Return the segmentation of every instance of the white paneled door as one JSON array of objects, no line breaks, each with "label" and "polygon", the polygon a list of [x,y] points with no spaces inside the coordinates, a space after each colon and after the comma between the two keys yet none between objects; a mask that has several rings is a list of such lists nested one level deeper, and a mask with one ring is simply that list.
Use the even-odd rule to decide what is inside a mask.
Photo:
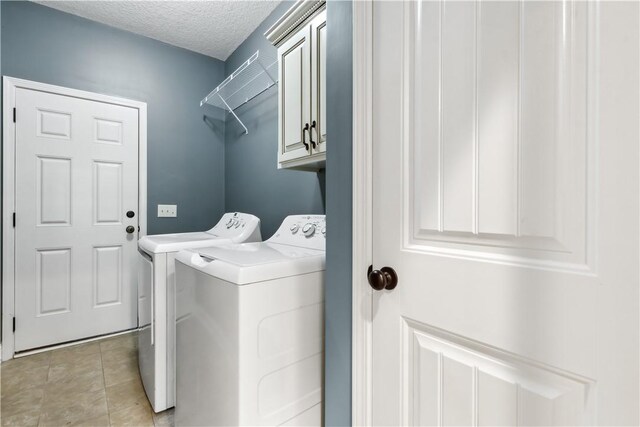
[{"label": "white paneled door", "polygon": [[16,115],[15,222],[15,351],[21,351],[137,327],[135,263],[138,227],[138,110],[123,106],[17,87],[15,95]]},{"label": "white paneled door", "polygon": [[639,421],[639,74],[639,6],[638,2],[406,1],[373,3],[373,267],[394,267],[399,279],[396,289],[372,292],[372,420],[374,425],[638,425]]}]

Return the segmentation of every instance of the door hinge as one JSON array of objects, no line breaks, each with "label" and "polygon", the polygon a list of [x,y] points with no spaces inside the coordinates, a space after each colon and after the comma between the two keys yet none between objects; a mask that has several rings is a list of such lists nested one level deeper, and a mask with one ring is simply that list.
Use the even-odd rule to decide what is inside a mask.
[{"label": "door hinge", "polygon": [[16,330],[16,319],[17,318],[13,317],[13,322],[12,327],[14,333]]},{"label": "door hinge", "polygon": [[16,123],[16,109],[14,106],[13,111],[13,122]]},{"label": "door hinge", "polygon": [[14,229],[16,226],[16,214],[17,213],[13,212],[12,217],[12,222]]}]

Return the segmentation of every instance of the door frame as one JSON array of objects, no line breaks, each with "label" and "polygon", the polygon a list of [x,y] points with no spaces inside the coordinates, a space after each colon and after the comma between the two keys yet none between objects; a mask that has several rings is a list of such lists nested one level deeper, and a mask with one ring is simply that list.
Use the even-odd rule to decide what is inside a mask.
[{"label": "door frame", "polygon": [[15,209],[15,147],[16,143],[15,134],[16,125],[13,121],[13,110],[16,104],[16,90],[20,88],[123,106],[138,109],[138,205],[139,217],[138,222],[140,229],[138,237],[146,236],[147,228],[147,103],[64,87],[26,80],[7,76],[3,76],[3,131],[2,164],[3,168],[2,179],[2,322],[2,346],[1,351],[2,361],[13,359],[15,352],[15,335],[13,329],[13,320],[15,312],[15,229],[13,225],[13,213]]},{"label": "door frame", "polygon": [[373,101],[373,0],[364,0],[353,2],[353,135],[352,207],[353,211],[352,222],[352,403],[352,425],[359,426],[372,425],[372,318],[373,292],[367,281],[365,272],[372,263],[373,177],[372,173]]}]

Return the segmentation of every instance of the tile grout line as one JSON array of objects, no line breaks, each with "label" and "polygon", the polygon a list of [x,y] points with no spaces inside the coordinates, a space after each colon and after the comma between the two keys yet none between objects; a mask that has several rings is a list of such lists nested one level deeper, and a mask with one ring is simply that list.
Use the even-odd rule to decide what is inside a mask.
[{"label": "tile grout line", "polygon": [[[36,425],[40,425],[51,421],[47,415],[46,406],[45,404],[48,400],[46,396],[46,391],[53,380],[57,381],[58,376],[52,371],[53,367],[57,367],[60,362],[67,363],[62,360],[67,358],[66,354],[62,359],[53,356],[58,352],[52,349],[41,356],[47,357],[42,368],[46,371],[41,377],[44,381],[39,384],[32,383],[41,392],[40,401],[38,407],[34,407],[34,412],[32,420],[36,421]],[[101,392],[104,393],[104,397],[107,411],[107,425],[112,426],[114,422],[111,417],[113,411],[111,410],[107,391],[106,370],[106,363],[104,358],[104,354],[116,349],[108,346],[102,346],[101,343],[96,343],[99,353],[98,358],[100,365],[100,371],[92,370],[92,372],[98,372],[102,374],[103,384]],[[142,392],[145,399],[147,413],[150,414],[148,426],[153,427],[164,425],[160,419],[156,419],[156,415],[146,399],[146,395]],[[70,348],[71,352],[67,353],[73,360],[77,356],[83,358],[89,357],[83,353],[86,353],[85,346],[80,346],[76,349]],[[131,346],[127,339],[127,345],[122,347],[124,349],[123,354],[132,352],[133,359],[137,359],[137,351],[135,345]],[[127,381],[136,381],[141,382],[140,374],[137,368],[135,378]],[[95,350],[91,350],[89,356],[93,357],[95,354]],[[109,353],[108,355],[107,361],[111,361]],[[27,355],[23,361],[29,360]],[[82,350],[79,354],[76,352]],[[84,415],[80,417],[84,419]],[[80,419],[79,422],[84,421]]]},{"label": "tile grout line", "polygon": [[53,351],[50,351],[49,356],[47,362],[47,375],[46,379],[44,383],[41,387],[42,387],[42,396],[40,404],[40,408],[38,414],[37,426],[40,426],[40,422],[43,416],[43,412],[45,407],[44,402],[45,404],[46,388],[49,382],[51,371],[51,362],[53,354]]},{"label": "tile grout line", "polygon": [[104,370],[103,351],[101,343],[102,342],[98,342],[98,344],[100,352],[100,360],[103,379],[103,388],[105,393],[105,397],[107,408],[107,417],[109,422],[109,426],[111,426],[111,413],[109,405],[109,400],[107,390],[106,382],[106,378]]}]

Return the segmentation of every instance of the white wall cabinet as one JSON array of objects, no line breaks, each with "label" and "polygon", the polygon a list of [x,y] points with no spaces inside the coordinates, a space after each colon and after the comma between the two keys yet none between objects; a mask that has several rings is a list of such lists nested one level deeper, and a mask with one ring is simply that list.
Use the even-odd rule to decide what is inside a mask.
[{"label": "white wall cabinet", "polygon": [[279,73],[278,106],[278,168],[291,168],[305,170],[317,170],[325,167],[327,138],[326,129],[326,11],[325,1],[315,1],[299,0],[265,35],[278,49]]}]

